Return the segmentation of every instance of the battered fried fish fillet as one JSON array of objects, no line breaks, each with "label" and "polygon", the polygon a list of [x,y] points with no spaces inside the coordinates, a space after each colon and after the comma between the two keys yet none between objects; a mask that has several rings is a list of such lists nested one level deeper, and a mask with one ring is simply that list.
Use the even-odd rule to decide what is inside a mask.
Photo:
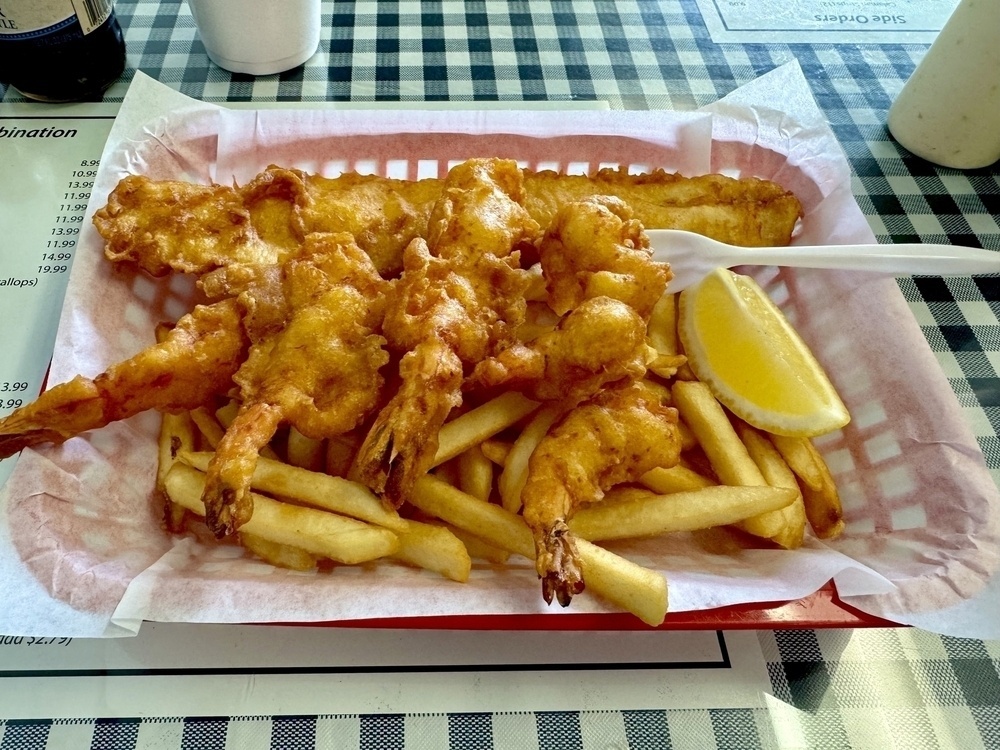
[{"label": "battered fried fish fillet", "polygon": [[243,198],[236,189],[219,185],[206,186],[180,181],[154,181],[142,176],[128,176],[123,178],[109,196],[107,204],[95,212],[93,223],[106,242],[105,255],[112,262],[134,264],[151,275],[162,276],[170,272],[201,273],[230,263],[271,264],[282,261],[290,248],[263,240],[254,225]]},{"label": "battered fried fish fillet", "polygon": [[564,175],[553,171],[525,172],[526,196],[525,207],[542,226],[548,226],[563,205],[595,196],[614,196],[629,205],[635,219],[648,229],[684,229],[740,247],[788,245],[802,212],[801,204],[795,196],[774,182],[752,177],[735,178],[716,174],[688,177],[658,169],[642,174],[630,174],[626,168],[604,168],[591,175]]},{"label": "battered fried fish fillet", "polygon": [[437,448],[437,433],[451,409],[460,404],[465,368],[503,349],[514,340],[514,332],[524,318],[526,307],[524,296],[530,277],[519,265],[519,246],[536,241],[540,229],[519,203],[523,200],[522,174],[513,161],[484,159],[467,161],[451,169],[442,195],[429,218],[427,241],[416,239],[404,251],[404,270],[393,292],[383,327],[390,348],[402,353],[399,390],[379,414],[358,453],[352,474],[397,506],[406,499],[415,481],[427,470]]},{"label": "battered fried fish fillet", "polygon": [[415,237],[425,237],[432,208],[441,197],[443,182],[435,179],[411,181],[348,173],[334,179],[271,165],[240,190],[261,235],[270,242],[280,242],[290,234],[302,236],[312,232],[348,232],[369,256],[381,274],[387,278],[401,271],[403,250]]},{"label": "battered fried fish fillet", "polygon": [[[411,181],[348,173],[332,179],[272,165],[243,187],[200,186],[179,182],[155,182],[139,176],[125,178],[93,220],[107,244],[107,257],[113,261],[134,263],[155,276],[172,270],[200,274],[231,262],[277,262],[292,256],[307,232],[348,231],[369,255],[384,278],[395,276],[403,269],[403,251],[414,238],[425,236],[433,207],[441,198],[445,181],[438,179]],[[801,212],[800,201],[775,183],[754,178],[734,178],[718,175],[685,177],[660,170],[635,176],[622,169],[603,169],[590,176],[572,176],[549,171],[523,171],[524,205],[534,222],[547,227],[563,205],[595,196],[614,196],[631,206],[634,217],[648,229],[683,228],[732,244],[745,246],[788,245]]]},{"label": "battered fried fish fillet", "polygon": [[[523,170],[524,205],[532,219],[542,227],[549,226],[564,205],[597,196],[615,196],[631,207],[633,218],[649,229],[687,229],[732,244],[744,246],[788,245],[802,210],[796,197],[775,183],[755,178],[734,178],[718,175],[687,177],[659,170],[637,175],[629,174],[627,169],[602,169],[590,176],[561,174],[551,171]],[[347,173],[334,179],[300,173],[309,199],[303,202],[301,227],[306,231],[350,231],[386,277],[397,274],[402,268],[402,251],[414,237],[425,236],[430,213],[444,188],[444,182],[434,178],[410,181]]]},{"label": "battered fried fish fillet", "polygon": [[530,459],[528,476],[522,493],[524,517],[534,536],[536,553],[536,569],[542,581],[542,594],[549,604],[554,596],[563,607],[568,605],[573,596],[584,589],[584,582],[574,542],[566,521],[581,504],[602,499],[604,492],[616,484],[635,480],[653,468],[674,466],[679,459],[680,445],[676,410],[663,405],[655,392],[641,381],[628,382],[610,385],[563,417],[540,442]]},{"label": "battered fried fish fillet", "polygon": [[260,449],[270,441],[280,424],[289,423],[305,436],[320,439],[342,434],[358,426],[377,406],[383,379],[379,371],[390,360],[380,333],[389,283],[380,277],[371,261],[348,234],[313,233],[308,236],[301,256],[276,266],[224,267],[201,281],[206,294],[235,294],[250,344],[249,354],[231,379],[238,387],[241,407],[224,435],[207,470],[203,499],[208,527],[219,537],[229,535],[249,519],[253,510],[250,483]]},{"label": "battered fried fish fillet", "polygon": [[178,411],[193,409],[212,402],[216,394],[231,388],[233,376],[246,355],[248,343],[241,324],[241,312],[234,300],[224,300],[211,305],[198,306],[178,321],[161,342],[112,367],[92,380],[81,376],[47,390],[37,400],[18,409],[0,421],[0,458],[11,456],[25,447],[47,442],[57,444],[82,433],[151,409]]}]

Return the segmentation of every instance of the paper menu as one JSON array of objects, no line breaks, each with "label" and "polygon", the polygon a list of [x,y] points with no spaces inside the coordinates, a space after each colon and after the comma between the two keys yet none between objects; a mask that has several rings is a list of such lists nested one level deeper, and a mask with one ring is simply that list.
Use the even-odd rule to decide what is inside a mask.
[{"label": "paper menu", "polygon": [[[51,354],[60,309],[80,229],[103,148],[118,105],[86,104],[60,106],[0,104],[0,225],[6,228],[0,256],[0,337],[0,414],[6,414],[35,396],[41,388]],[[16,461],[0,461],[0,485],[5,480]]]},{"label": "paper menu", "polygon": [[957,0],[883,0],[877,3],[864,3],[857,0],[790,0],[779,5],[738,0],[696,0],[713,41],[717,43],[737,42],[742,43],[817,43],[908,44],[931,43],[957,5]]},{"label": "paper menu", "polygon": [[[826,547],[815,542],[792,555],[759,550],[707,557],[690,539],[618,546],[623,552],[669,574],[673,610],[799,598],[836,576],[840,592],[876,614],[901,619],[972,596],[997,566],[995,555],[997,491],[954,404],[954,399],[893,281],[864,275],[783,272],[762,277],[813,344],[862,420],[825,443],[855,520],[842,541]],[[112,426],[60,449],[25,453],[26,470],[51,482],[47,498],[14,487],[10,527],[35,575],[58,596],[99,611],[125,627],[137,627],[141,619],[191,621],[300,621],[463,613],[546,613],[527,560],[501,574],[481,567],[460,591],[420,572],[393,567],[383,576],[343,571],[334,581],[275,570],[246,559],[231,546],[204,547],[191,539],[169,540],[157,533],[146,504],[153,465],[149,418]],[[872,241],[871,232],[850,193],[847,162],[815,107],[798,67],[786,66],[700,113],[609,113],[603,117],[548,118],[505,114],[340,116],[290,112],[227,113],[206,105],[172,101],[170,116],[148,119],[156,108],[144,107],[146,132],[123,133],[104,158],[104,190],[133,168],[161,177],[184,173],[225,181],[239,169],[258,170],[277,153],[289,164],[309,168],[321,153],[355,161],[375,155],[342,150],[347,137],[360,133],[381,144],[390,133],[424,134],[420,153],[393,153],[395,159],[448,163],[454,136],[483,139],[479,148],[522,150],[526,159],[599,160],[629,138],[637,151],[650,148],[649,162],[682,170],[737,169],[778,179],[796,192],[808,207],[801,242]],[[53,379],[65,379],[78,372],[95,373],[151,336],[151,318],[169,309],[150,309],[150,301],[183,308],[185,289],[113,274],[94,252],[88,265],[76,265],[61,328]],[[70,539],[83,540],[84,556],[68,558],[51,552]],[[920,560],[927,556],[954,563],[946,576],[935,576]],[[96,568],[103,586],[88,588],[86,598],[74,583]],[[54,536],[36,540],[22,531],[40,518]],[[602,611],[603,604],[580,596],[574,611]],[[572,151],[553,152],[559,137],[575,136]],[[961,497],[963,507],[923,500],[934,496]],[[898,524],[923,510],[927,524]],[[61,503],[72,496],[74,513],[69,517]],[[137,95],[156,96],[140,82]],[[95,287],[103,290],[99,301],[86,293]],[[71,485],[81,478],[88,492]],[[905,372],[912,382],[894,382]]]},{"label": "paper menu", "polygon": [[[415,714],[485,712],[651,709],[763,708],[770,683],[760,641],[754,632],[679,631],[666,634],[655,631],[540,632],[536,631],[471,631],[369,628],[334,628],[147,623],[135,639],[0,638],[0,697],[5,719],[43,719],[226,716],[328,715],[332,705],[340,715],[379,713]],[[229,745],[239,747],[239,722],[228,727]],[[536,740],[533,736],[509,747],[532,747]],[[75,744],[67,740],[63,747],[90,746],[90,737]]]}]

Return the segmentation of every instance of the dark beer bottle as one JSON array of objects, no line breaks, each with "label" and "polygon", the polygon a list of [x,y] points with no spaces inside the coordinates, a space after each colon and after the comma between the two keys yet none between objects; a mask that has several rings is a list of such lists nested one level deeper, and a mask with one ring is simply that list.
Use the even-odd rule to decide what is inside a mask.
[{"label": "dark beer bottle", "polygon": [[14,87],[26,97],[42,101],[55,102],[89,99],[99,95],[123,73],[125,65],[125,46],[121,27],[114,13],[113,0],[52,0],[46,3],[35,0],[0,0],[0,82]]}]

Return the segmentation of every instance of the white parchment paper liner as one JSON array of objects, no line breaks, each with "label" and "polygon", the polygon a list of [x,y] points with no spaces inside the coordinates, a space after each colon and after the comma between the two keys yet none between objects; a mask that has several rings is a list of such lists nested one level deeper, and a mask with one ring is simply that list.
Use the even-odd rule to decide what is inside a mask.
[{"label": "white parchment paper liner", "polygon": [[[849,523],[844,537],[826,546],[814,541],[794,553],[758,550],[709,555],[689,536],[615,545],[617,550],[668,575],[673,611],[793,599],[809,594],[834,577],[842,598],[870,613],[959,635],[1000,637],[995,615],[998,492],[951,390],[894,281],[869,274],[765,269],[758,274],[827,367],[855,417],[847,429],[819,441],[840,485]],[[90,214],[122,176],[130,172],[203,181],[243,181],[270,162],[332,174],[349,167],[415,177],[471,155],[509,155],[533,166],[571,168],[608,162],[663,167],[692,175],[710,170],[766,176],[797,192],[807,211],[798,243],[872,242],[874,237],[851,194],[849,167],[796,65],[790,63],[698,113],[572,112],[229,111],[187,99],[139,74],[123,105],[96,183]],[[200,622],[305,622],[447,614],[562,614],[542,604],[532,567],[525,559],[503,571],[482,565],[465,586],[395,564],[338,569],[332,574],[292,574],[246,558],[237,547],[169,537],[159,529],[158,505],[152,498],[157,417],[146,414],[54,447],[25,451],[5,490],[0,541],[9,540],[2,557],[5,595],[19,602],[19,611],[0,614],[0,633],[91,635],[135,632],[142,620]],[[155,280],[115,270],[101,258],[102,243],[88,222],[81,237],[59,330],[50,383],[97,372],[151,343],[154,322],[183,314],[193,297],[188,279]],[[603,603],[581,595],[570,612],[605,611]],[[961,609],[960,623],[941,615]]]}]

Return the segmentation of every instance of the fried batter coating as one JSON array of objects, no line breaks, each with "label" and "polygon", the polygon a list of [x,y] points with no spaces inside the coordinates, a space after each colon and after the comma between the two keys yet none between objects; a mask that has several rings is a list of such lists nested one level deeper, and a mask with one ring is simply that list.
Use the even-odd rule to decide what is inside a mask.
[{"label": "fried batter coating", "polygon": [[248,356],[233,377],[242,403],[207,469],[203,499],[208,526],[219,537],[230,534],[251,518],[253,507],[249,488],[259,452],[283,422],[292,425],[307,437],[322,439],[352,430],[376,408],[383,380],[379,371],[390,359],[379,333],[390,283],[382,279],[369,259],[348,234],[313,233],[308,236],[302,256],[273,267],[228,267],[203,278],[202,286],[213,294],[237,293],[236,301],[244,312],[244,326],[251,343]]},{"label": "fried batter coating", "polygon": [[384,321],[384,333],[391,348],[404,353],[400,363],[401,388],[381,411],[359,451],[352,473],[396,507],[403,502],[417,479],[427,470],[437,448],[437,433],[451,409],[460,404],[465,365],[471,365],[499,351],[514,340],[514,331],[524,318],[526,307],[524,296],[530,277],[519,265],[519,246],[535,241],[540,229],[519,203],[523,198],[522,174],[513,161],[483,159],[464,162],[450,171],[444,192],[430,216],[427,241],[416,239],[405,248],[403,269]]},{"label": "fried batter coating", "polygon": [[[111,195],[107,206],[96,212],[94,222],[107,244],[107,257],[116,262],[132,262],[155,276],[172,270],[200,274],[231,262],[277,262],[292,255],[308,232],[349,231],[386,279],[402,271],[404,249],[416,237],[425,237],[432,209],[441,198],[446,181],[434,178],[412,181],[346,173],[333,179],[272,165],[241,188],[193,185],[180,182],[154,182],[142,177],[126,177]],[[788,245],[802,210],[798,199],[775,183],[755,178],[734,178],[718,175],[687,177],[658,170],[635,176],[622,169],[603,169],[589,176],[523,170],[523,203],[533,221],[546,228],[565,204],[603,195],[617,197],[631,207],[634,217],[648,229],[686,229],[738,246]]]},{"label": "fried batter coating", "polygon": [[674,466],[679,459],[680,445],[676,410],[663,405],[655,392],[639,380],[609,386],[565,415],[541,441],[530,458],[528,476],[522,493],[524,517],[534,536],[536,551],[536,569],[542,581],[542,594],[549,604],[554,596],[563,607],[568,605],[573,596],[584,589],[584,582],[575,546],[566,522],[581,504],[600,500],[613,485],[636,480],[652,468]]},{"label": "fried batter coating", "polygon": [[668,264],[654,261],[642,225],[632,217],[629,206],[615,197],[600,196],[566,205],[557,212],[539,246],[539,254],[548,294],[549,305],[559,314],[564,314],[585,300],[599,296],[611,297],[629,305],[645,320],[649,320],[653,307],[663,294],[672,275]]},{"label": "fried batter coating", "polygon": [[570,406],[596,393],[603,385],[628,377],[641,378],[650,359],[645,339],[646,326],[654,305],[662,296],[672,275],[668,264],[654,261],[643,227],[631,217],[630,208],[615,197],[597,196],[564,205],[555,215],[537,248],[550,306],[557,314],[567,314],[556,329],[527,344],[517,343],[476,366],[467,385],[492,387],[506,383],[539,400],[556,400]]},{"label": "fried batter coating", "polygon": [[226,300],[210,305],[198,306],[178,321],[161,342],[149,347],[130,359],[114,365],[92,380],[81,376],[47,390],[36,400],[18,409],[0,421],[0,458],[11,456],[25,447],[47,442],[57,444],[82,433],[132,416],[147,410],[178,411],[193,409],[211,402],[217,393],[227,390],[247,351],[248,342],[240,323],[241,313],[234,300]]},{"label": "fried batter coating", "polygon": [[399,273],[404,249],[414,238],[425,236],[431,210],[441,196],[442,184],[440,180],[408,181],[347,172],[336,179],[271,165],[239,191],[251,209],[255,225],[266,240],[281,243],[282,237],[295,236],[302,237],[313,232],[348,232],[369,256],[381,274],[387,278]]},{"label": "fried batter coating", "polygon": [[496,355],[477,364],[466,385],[472,388],[505,386],[522,392],[536,400],[562,403],[571,406],[595,394],[606,384],[625,379],[637,379],[643,376],[652,351],[646,342],[646,322],[628,305],[612,298],[600,296],[586,300],[564,317],[553,331],[543,334],[529,343],[516,342]]},{"label": "fried batter coating", "polygon": [[428,221],[435,203],[441,199],[442,184],[437,180],[408,181],[348,173],[334,180],[311,174],[306,181],[310,198],[303,210],[303,224],[308,231],[346,231],[352,234],[361,248],[370,256],[378,269],[386,277],[397,275],[401,271],[403,251],[414,238],[427,236]]},{"label": "fried batter coating", "polygon": [[742,247],[788,245],[803,208],[797,198],[774,182],[752,177],[735,178],[717,174],[688,177],[658,169],[642,174],[630,174],[626,168],[604,168],[591,175],[564,175],[553,171],[525,172],[526,196],[525,207],[542,226],[548,226],[563,205],[599,195],[614,196],[631,206],[633,217],[647,229],[681,229],[701,234]]},{"label": "fried batter coating", "polygon": [[130,175],[121,180],[109,196],[107,205],[95,212],[93,222],[106,243],[105,256],[113,262],[132,263],[153,276],[163,276],[170,272],[199,273],[232,263],[276,263],[282,260],[288,248],[262,240],[254,226],[242,196],[233,188],[217,185],[204,186],[180,181],[154,181],[142,176]]}]

